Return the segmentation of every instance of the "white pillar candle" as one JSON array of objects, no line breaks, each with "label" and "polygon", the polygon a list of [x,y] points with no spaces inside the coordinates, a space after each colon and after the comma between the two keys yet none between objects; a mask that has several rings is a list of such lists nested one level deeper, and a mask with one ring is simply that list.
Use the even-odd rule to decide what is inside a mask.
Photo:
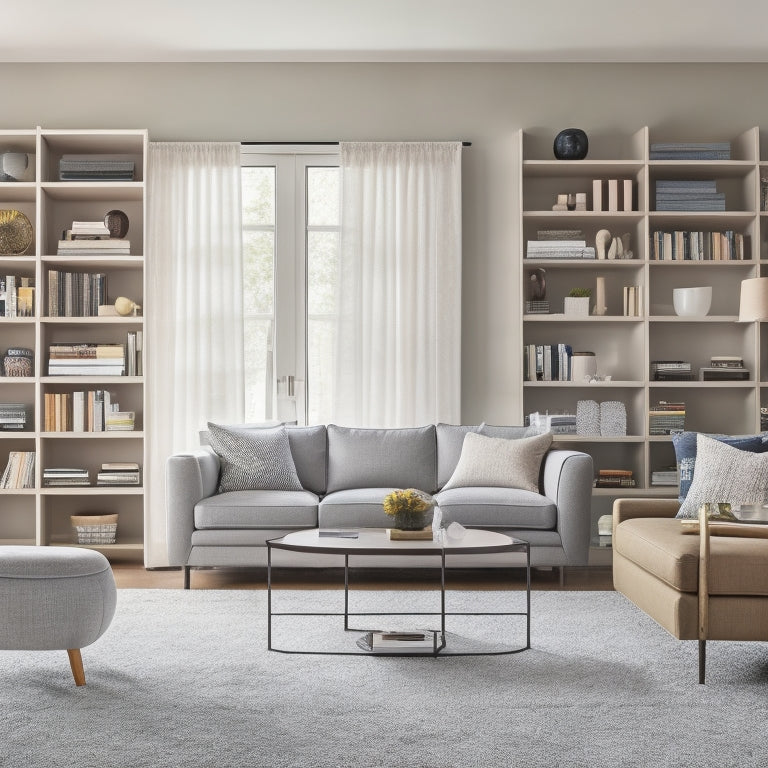
[{"label": "white pillar candle", "polygon": [[605,277],[596,277],[596,297],[594,310],[594,314],[599,315],[605,315],[607,308],[605,301]]}]

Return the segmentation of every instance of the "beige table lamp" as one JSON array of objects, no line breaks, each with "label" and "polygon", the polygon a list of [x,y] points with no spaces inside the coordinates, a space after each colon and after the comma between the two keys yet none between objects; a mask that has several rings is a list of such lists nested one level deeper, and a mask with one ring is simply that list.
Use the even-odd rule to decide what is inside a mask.
[{"label": "beige table lamp", "polygon": [[751,322],[768,320],[768,277],[759,277],[742,280],[741,284],[739,318],[739,322]]}]

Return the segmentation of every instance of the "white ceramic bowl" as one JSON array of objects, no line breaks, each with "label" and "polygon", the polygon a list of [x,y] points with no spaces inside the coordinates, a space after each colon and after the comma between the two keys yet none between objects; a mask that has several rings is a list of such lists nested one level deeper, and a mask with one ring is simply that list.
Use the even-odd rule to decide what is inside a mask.
[{"label": "white ceramic bowl", "polygon": [[711,307],[712,295],[712,286],[700,287],[679,288],[673,289],[673,302],[675,311],[678,316],[703,317],[707,315]]}]

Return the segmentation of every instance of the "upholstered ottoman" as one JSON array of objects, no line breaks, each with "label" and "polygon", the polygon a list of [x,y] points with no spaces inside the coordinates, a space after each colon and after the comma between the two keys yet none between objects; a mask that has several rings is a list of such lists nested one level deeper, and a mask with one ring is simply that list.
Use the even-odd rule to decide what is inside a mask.
[{"label": "upholstered ottoman", "polygon": [[96,641],[109,626],[115,611],[116,593],[114,578],[108,560],[100,553],[93,550],[68,547],[0,546],[0,650],[67,650],[75,682],[78,686],[86,684],[80,649]]}]

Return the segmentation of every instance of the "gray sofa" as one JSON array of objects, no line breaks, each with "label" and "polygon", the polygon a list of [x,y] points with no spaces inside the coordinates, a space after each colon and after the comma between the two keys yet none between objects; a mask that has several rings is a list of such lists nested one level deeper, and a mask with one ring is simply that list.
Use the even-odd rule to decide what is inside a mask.
[{"label": "gray sofa", "polygon": [[[185,587],[189,586],[189,567],[266,565],[266,541],[294,530],[318,527],[391,527],[391,519],[383,512],[382,499],[393,488],[414,487],[435,494],[444,522],[504,531],[530,542],[532,566],[587,565],[591,521],[590,506],[593,471],[591,456],[577,451],[548,450],[541,464],[538,492],[502,487],[454,487],[443,490],[459,462],[466,433],[513,439],[528,435],[525,427],[435,425],[411,429],[358,429],[335,426],[287,427],[290,449],[303,491],[248,490],[217,493],[220,459],[209,446],[170,456],[167,462],[167,535],[169,564],[185,569]],[[274,565],[303,566],[339,566],[339,558],[327,555],[300,555],[275,551]],[[448,565],[456,567],[510,566],[510,554],[496,556],[455,556]],[[369,563],[374,567],[434,565],[434,558],[376,558]],[[201,433],[201,442],[206,443],[206,433]]]}]

